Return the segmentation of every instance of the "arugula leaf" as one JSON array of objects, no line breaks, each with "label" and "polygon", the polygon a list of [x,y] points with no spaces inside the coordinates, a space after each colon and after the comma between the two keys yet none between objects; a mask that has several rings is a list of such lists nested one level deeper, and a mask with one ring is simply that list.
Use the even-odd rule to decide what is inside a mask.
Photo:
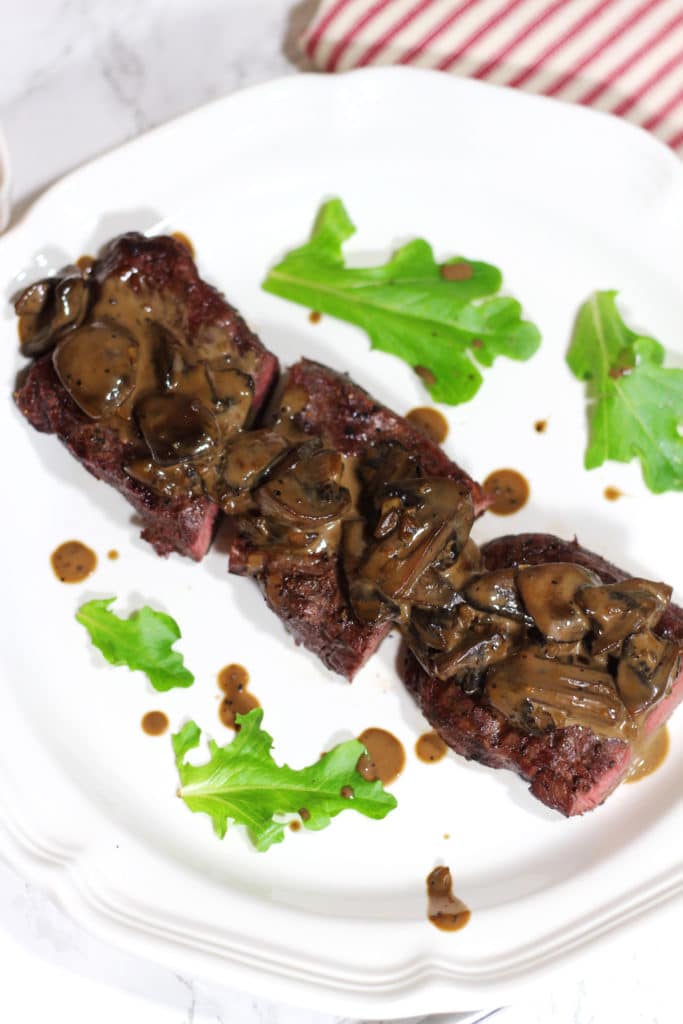
[{"label": "arugula leaf", "polygon": [[683,438],[678,430],[683,423],[683,370],[663,367],[664,349],[656,340],[636,334],[625,325],[616,306],[616,290],[594,293],[580,309],[567,359],[570,368],[576,377],[588,382],[588,395],[590,403],[590,440],[585,456],[585,466],[589,469],[602,465],[607,459],[629,463],[635,456],[640,459],[645,483],[653,493],[683,489]]},{"label": "arugula leaf", "polygon": [[541,342],[538,328],[521,318],[521,305],[513,298],[497,296],[502,283],[501,271],[491,265],[458,257],[439,265],[435,260],[431,246],[422,239],[413,240],[396,251],[391,260],[383,266],[356,269],[346,268],[341,246],[356,231],[340,199],[331,199],[321,207],[309,242],[289,253],[264,279],[264,290],[361,326],[369,335],[372,347],[396,355],[419,370],[434,400],[454,405],[469,401],[479,390],[483,379],[471,356],[485,367],[490,367],[497,355],[524,361],[533,355]]},{"label": "arugula leaf", "polygon": [[[396,798],[384,791],[381,781],[368,782],[355,768],[366,748],[357,740],[350,740],[340,744],[322,756],[318,762],[299,770],[277,765],[271,754],[272,737],[260,727],[264,710],[257,708],[244,715],[235,716],[240,729],[233,741],[220,748],[213,740],[209,742],[210,760],[199,767],[184,762],[185,754],[199,745],[201,732],[195,722],[189,721],[172,739],[181,785],[178,794],[192,811],[209,814],[219,839],[225,836],[229,821],[247,826],[251,841],[260,852],[284,839],[285,822],[275,820],[275,816],[299,813],[305,808],[302,820],[306,828],[316,831],[326,827],[334,816],[346,809],[353,809],[371,818],[381,819],[396,806]],[[342,796],[342,788],[352,787],[353,796]]]},{"label": "arugula leaf", "polygon": [[117,598],[92,600],[82,605],[75,617],[87,630],[93,643],[112,665],[127,665],[131,670],[138,669],[144,672],[157,691],[166,691],[176,687],[189,687],[194,681],[194,675],[184,666],[182,654],[171,650],[173,643],[181,637],[180,629],[173,618],[146,606],[132,613],[128,619],[122,619],[108,609]]}]

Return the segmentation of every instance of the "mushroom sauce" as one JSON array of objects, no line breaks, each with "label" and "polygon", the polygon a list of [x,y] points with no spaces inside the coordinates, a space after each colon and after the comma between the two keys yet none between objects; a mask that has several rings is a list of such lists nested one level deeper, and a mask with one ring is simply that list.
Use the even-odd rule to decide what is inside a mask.
[{"label": "mushroom sauce", "polygon": [[[679,668],[679,649],[655,631],[671,597],[671,587],[638,578],[605,585],[596,574],[571,563],[545,564],[487,571],[470,536],[474,515],[471,491],[461,480],[425,476],[416,454],[396,441],[380,441],[349,457],[305,430],[299,416],[310,400],[304,388],[282,385],[259,429],[249,430],[254,387],[249,354],[239,356],[228,334],[213,325],[190,340],[182,314],[171,297],[129,287],[126,273],[97,282],[97,264],[86,263],[28,287],[15,300],[24,355],[36,356],[52,350],[53,365],[66,390],[86,415],[116,429],[130,452],[126,473],[162,496],[208,494],[227,513],[240,514],[239,527],[254,544],[247,571],[257,575],[263,567],[259,550],[281,555],[284,572],[289,558],[315,566],[338,558],[350,609],[361,623],[396,623],[424,669],[440,680],[455,679],[467,694],[475,694],[525,731],[538,732],[576,724],[632,743],[646,733],[649,711],[669,692]],[[508,512],[513,504],[510,480],[520,475],[499,472],[492,481]],[[279,587],[280,572],[269,571],[265,589]]]},{"label": "mushroom sauce", "polygon": [[235,511],[246,488],[273,457],[273,442],[255,433],[241,433],[249,423],[254,393],[252,353],[238,351],[227,328],[209,324],[190,337],[186,308],[175,301],[172,292],[146,289],[141,281],[130,281],[139,272],[134,268],[98,280],[98,262],[88,260],[64,269],[59,275],[32,284],[15,298],[22,353],[29,358],[52,353],[52,364],[65,389],[84,415],[118,434],[126,449],[126,474],[162,497],[207,495],[228,511]]}]

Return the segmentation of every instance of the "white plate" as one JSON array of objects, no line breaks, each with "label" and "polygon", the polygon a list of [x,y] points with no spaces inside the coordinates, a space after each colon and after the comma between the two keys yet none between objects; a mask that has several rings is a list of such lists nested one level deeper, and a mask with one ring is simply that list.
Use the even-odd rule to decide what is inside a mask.
[{"label": "white plate", "polygon": [[[624,926],[683,887],[681,776],[683,765],[683,714],[673,717],[671,754],[660,772],[638,786],[623,787],[601,810],[567,822],[529,797],[521,780],[450,756],[434,767],[418,763],[412,747],[425,726],[393,669],[396,644],[390,640],[351,687],[326,672],[313,656],[295,648],[250,581],[225,577],[225,555],[214,550],[201,567],[175,556],[163,562],[137,536],[127,504],[84,472],[54,440],[26,428],[6,392],[1,411],[6,485],[2,668],[3,740],[0,750],[1,846],[27,876],[48,886],[79,920],[111,940],[257,992],[344,1013],[387,1016],[492,1004],[568,956]],[[314,327],[303,309],[259,290],[265,271],[286,249],[303,240],[321,199],[341,194],[360,230],[348,248],[355,260],[384,258],[396,242],[421,233],[442,258],[460,252],[497,263],[544,335],[543,349],[528,365],[500,359],[474,402],[449,412],[448,452],[481,478],[496,467],[514,465],[531,480],[532,500],[513,520],[487,516],[475,529],[479,538],[532,528],[572,536],[630,569],[681,585],[680,493],[654,497],[645,490],[636,464],[584,472],[584,392],[563,364],[570,328],[579,303],[595,288],[619,287],[628,319],[673,346],[683,320],[683,171],[671,153],[636,129],[587,111],[436,74],[393,69],[333,77],[295,77],[267,84],[202,109],[84,167],[52,188],[0,243],[0,280],[8,282],[23,268],[79,255],[123,228],[184,230],[194,241],[203,275],[220,285],[285,364],[305,354],[343,369],[401,413],[427,399],[411,369],[388,355],[370,352],[363,333],[327,318]],[[254,853],[237,827],[220,843],[204,816],[192,815],[178,799],[169,738],[149,739],[139,728],[143,712],[165,709],[175,728],[190,714],[221,743],[230,737],[217,720],[216,671],[232,660],[247,665],[281,758],[302,765],[338,739],[376,724],[397,734],[409,754],[406,770],[394,788],[400,807],[380,824],[347,812],[321,834],[293,834],[266,855]],[[72,616],[83,599],[116,594],[124,611],[146,602],[169,610],[183,627],[182,648],[198,679],[193,689],[158,696],[141,676],[105,666]],[[425,876],[437,862],[451,865],[457,892],[473,910],[472,923],[461,933],[441,934],[426,921]],[[67,589],[49,571],[49,554],[59,542],[76,536],[98,550],[101,567],[85,585]],[[5,389],[19,366],[15,325],[8,311],[0,326]],[[601,494],[610,483],[628,496],[609,504]],[[544,435],[532,428],[541,417],[549,420]]]}]

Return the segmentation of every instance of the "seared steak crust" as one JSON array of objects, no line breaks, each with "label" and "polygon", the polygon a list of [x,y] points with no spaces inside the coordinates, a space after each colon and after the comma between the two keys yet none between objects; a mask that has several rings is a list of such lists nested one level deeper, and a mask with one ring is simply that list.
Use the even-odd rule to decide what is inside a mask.
[{"label": "seared steak crust", "polygon": [[[91,474],[111,485],[129,501],[143,520],[142,537],[151,543],[160,556],[174,551],[200,561],[209,547],[219,507],[207,497],[161,497],[131,478],[124,472],[124,466],[141,453],[138,446],[122,441],[117,431],[104,423],[90,418],[76,405],[60,382],[48,354],[33,362],[14,397],[21,412],[38,431],[55,434]],[[277,359],[264,348],[233,307],[213,288],[200,279],[189,249],[174,239],[166,236],[151,238],[132,233],[111,241],[93,268],[94,277],[100,284],[110,276],[127,276],[127,285],[134,291],[158,292],[171,296],[183,312],[189,339],[194,338],[200,329],[215,327],[227,332],[240,355],[251,354],[257,368],[254,377],[254,412],[260,406],[270,389],[277,370]]]},{"label": "seared steak crust", "polygon": [[[337,556],[312,564],[309,560],[266,554],[264,567],[255,574],[269,606],[281,619],[296,641],[315,653],[327,667],[351,680],[392,628],[390,622],[364,626],[355,618],[346,596],[342,571]],[[417,456],[425,475],[451,477],[465,482],[470,489],[477,509],[482,510],[484,504],[480,487],[437,446],[402,417],[381,405],[348,377],[320,364],[304,359],[289,370],[282,389],[299,388],[309,396],[304,408],[294,416],[294,425],[305,433],[322,438],[325,445],[351,456],[363,455],[370,445],[385,441],[397,441]],[[249,557],[254,551],[248,535],[241,531],[238,521],[230,558],[230,573],[247,574]]]},{"label": "seared steak crust", "polygon": [[[632,757],[631,745],[621,740],[602,738],[583,726],[574,726],[533,735],[516,728],[497,710],[483,703],[477,696],[467,696],[456,682],[441,682],[424,671],[410,651],[406,649],[403,665],[403,680],[432,726],[457,753],[492,767],[510,769],[529,782],[531,793],[544,803],[568,816],[580,814],[600,804],[626,776]],[[490,571],[509,566],[550,562],[573,562],[595,571],[606,583],[627,578],[628,574],[573,541],[565,542],[551,535],[524,534],[501,537],[482,547],[485,566]],[[681,672],[669,696],[655,706],[646,724],[649,732],[663,723],[683,697],[683,676]],[[656,631],[683,646],[683,609],[671,604]]]}]

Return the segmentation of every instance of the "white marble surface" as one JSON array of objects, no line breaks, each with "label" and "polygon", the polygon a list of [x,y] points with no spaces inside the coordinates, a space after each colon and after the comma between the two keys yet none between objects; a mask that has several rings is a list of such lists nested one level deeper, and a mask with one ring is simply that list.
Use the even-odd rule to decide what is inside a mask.
[{"label": "white marble surface", "polygon": [[[285,0],[62,0],[7,0],[0,4],[0,122],[6,134],[13,166],[16,215],[50,182],[78,164],[159,123],[246,84],[297,71],[293,38],[316,3],[312,0],[292,4]],[[333,1024],[340,1019],[275,1004],[171,971],[103,944],[73,924],[48,896],[25,884],[14,872],[0,863],[0,969],[3,1018],[11,1024],[33,1024],[37,1021],[166,1024]],[[553,983],[489,1018],[497,1024],[679,1024],[681,1020],[677,978],[677,940],[680,906],[673,907],[634,936],[626,935],[598,957],[589,957],[572,975],[558,974]],[[461,1019],[457,1013],[432,1019],[445,1024]]]}]

